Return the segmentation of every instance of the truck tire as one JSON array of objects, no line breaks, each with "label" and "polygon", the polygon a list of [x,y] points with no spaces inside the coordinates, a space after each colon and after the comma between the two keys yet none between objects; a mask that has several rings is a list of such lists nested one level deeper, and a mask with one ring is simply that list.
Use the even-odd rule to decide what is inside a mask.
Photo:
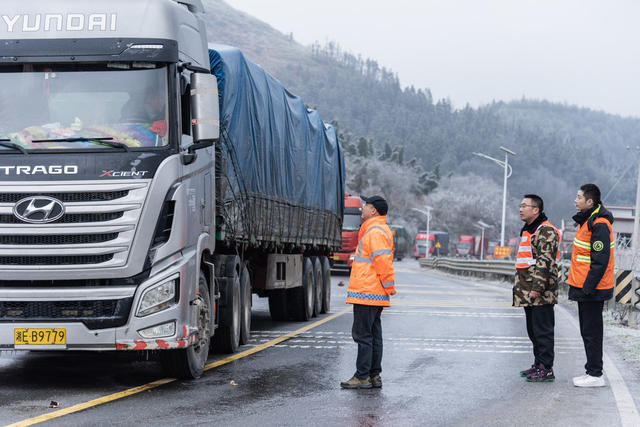
[{"label": "truck tire", "polygon": [[313,257],[312,260],[313,265],[314,291],[314,305],[313,316],[315,317],[319,315],[322,311],[323,299],[323,288],[322,271],[322,267],[320,257]]},{"label": "truck tire", "polygon": [[241,301],[241,319],[240,344],[247,344],[250,338],[251,324],[251,319],[252,295],[249,271],[245,265],[242,269],[240,279]]},{"label": "truck tire", "polygon": [[330,266],[329,261],[326,256],[320,258],[321,261],[322,279],[323,295],[322,308],[321,313],[327,313],[330,311],[331,295],[331,283]]},{"label": "truck tire", "polygon": [[213,339],[214,349],[216,352],[229,354],[235,352],[239,346],[241,325],[241,293],[240,278],[236,267],[238,263],[238,256],[231,256],[226,259],[225,274],[229,293],[226,297],[227,304],[220,308],[220,325],[216,331]]},{"label": "truck tire", "polygon": [[198,294],[192,305],[196,307],[198,311],[198,340],[189,347],[182,349],[168,350],[160,351],[160,358],[161,364],[166,375],[182,379],[194,379],[201,376],[208,358],[210,342],[211,328],[211,315],[212,311],[206,275],[200,270],[198,290]]},{"label": "truck tire", "polygon": [[289,289],[287,297],[289,308],[289,313],[292,319],[298,321],[307,321],[313,316],[314,303],[313,284],[314,280],[313,269],[313,265],[310,258],[305,257],[303,263],[302,286]]},{"label": "truck tire", "polygon": [[289,317],[287,306],[287,293],[285,289],[277,289],[269,291],[268,297],[269,303],[269,309],[272,320],[277,321],[287,321]]}]

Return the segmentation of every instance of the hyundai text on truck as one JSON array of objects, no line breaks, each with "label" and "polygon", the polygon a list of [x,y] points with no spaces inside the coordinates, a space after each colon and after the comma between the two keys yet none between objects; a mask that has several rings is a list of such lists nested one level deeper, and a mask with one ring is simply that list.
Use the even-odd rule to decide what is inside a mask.
[{"label": "hyundai text on truck", "polygon": [[333,129],[276,80],[234,48],[208,44],[201,0],[64,0],[4,0],[0,14],[0,298],[0,350],[153,351],[169,375],[194,379],[202,373],[211,346],[228,353],[249,340],[252,292],[269,299],[270,313],[275,320],[304,320],[330,309],[329,255],[340,247],[344,188],[344,160]]}]

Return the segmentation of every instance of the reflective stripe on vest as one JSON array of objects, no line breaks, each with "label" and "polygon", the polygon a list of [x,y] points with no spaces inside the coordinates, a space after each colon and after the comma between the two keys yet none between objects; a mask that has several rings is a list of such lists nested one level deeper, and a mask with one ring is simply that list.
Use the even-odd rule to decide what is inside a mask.
[{"label": "reflective stripe on vest", "polygon": [[356,251],[353,262],[355,263],[359,262],[363,263],[372,264],[374,257],[387,254],[391,254],[391,249],[385,249],[377,250],[372,252],[369,258],[362,257],[362,242],[365,236],[374,229],[378,229],[382,231],[390,242],[389,236],[384,228],[376,225],[371,227],[365,232],[360,240],[359,244]]},{"label": "reflective stripe on vest", "polygon": [[[552,227],[558,235],[558,245],[560,241],[560,233],[547,219],[536,228],[533,234],[526,231],[523,231],[517,255],[515,269],[526,269],[536,264],[536,262],[533,256],[531,245],[531,239],[543,225]],[[559,256],[559,250],[556,254],[556,260]]]}]

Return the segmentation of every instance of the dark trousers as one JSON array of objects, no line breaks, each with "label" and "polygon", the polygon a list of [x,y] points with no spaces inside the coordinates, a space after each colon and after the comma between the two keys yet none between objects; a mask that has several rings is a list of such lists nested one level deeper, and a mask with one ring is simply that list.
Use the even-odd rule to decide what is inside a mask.
[{"label": "dark trousers", "polygon": [[528,335],[533,345],[534,359],[535,365],[543,364],[547,369],[552,368],[554,360],[554,329],[555,325],[554,308],[553,304],[536,306],[528,306],[524,307],[526,318],[526,323]]},{"label": "dark trousers", "polygon": [[602,376],[603,362],[603,321],[602,314],[604,301],[597,301],[582,302],[578,301],[580,329],[585,349],[587,361],[585,365],[586,374],[597,377]]},{"label": "dark trousers", "polygon": [[381,365],[383,346],[381,320],[382,307],[354,304],[353,307],[353,319],[352,334],[353,340],[358,344],[358,351],[356,364],[357,370],[355,376],[360,379],[365,379],[369,377],[373,377],[380,374],[382,370]]}]

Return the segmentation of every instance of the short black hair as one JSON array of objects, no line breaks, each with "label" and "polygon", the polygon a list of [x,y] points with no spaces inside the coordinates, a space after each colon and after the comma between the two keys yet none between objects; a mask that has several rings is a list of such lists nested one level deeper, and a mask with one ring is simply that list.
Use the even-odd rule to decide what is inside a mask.
[{"label": "short black hair", "polygon": [[525,194],[524,197],[525,198],[531,199],[534,206],[538,208],[540,213],[542,213],[544,209],[544,205],[543,201],[541,197],[535,194]]},{"label": "short black hair", "polygon": [[581,186],[580,189],[583,193],[585,200],[589,199],[593,200],[593,206],[595,207],[601,203],[601,193],[599,188],[594,184],[589,183]]}]

